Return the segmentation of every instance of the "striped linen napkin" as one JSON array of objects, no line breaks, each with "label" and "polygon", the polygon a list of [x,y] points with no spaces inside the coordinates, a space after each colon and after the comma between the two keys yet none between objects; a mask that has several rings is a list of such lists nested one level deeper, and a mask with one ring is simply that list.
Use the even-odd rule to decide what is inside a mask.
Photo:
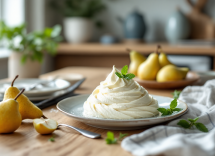
[{"label": "striped linen napkin", "polygon": [[[215,156],[215,94],[215,80],[210,80],[203,86],[189,86],[184,89],[181,93],[179,99],[187,103],[189,108],[189,110],[186,114],[164,126],[160,126],[154,127],[143,132],[142,133],[133,135],[124,139],[121,144],[122,148],[136,156],[155,156],[159,155],[171,156]],[[199,117],[198,122],[204,123],[204,125],[208,128],[209,132],[205,133],[200,131],[195,128],[191,129],[185,129],[178,126],[177,123],[182,119],[192,118],[192,119],[198,117]]]}]

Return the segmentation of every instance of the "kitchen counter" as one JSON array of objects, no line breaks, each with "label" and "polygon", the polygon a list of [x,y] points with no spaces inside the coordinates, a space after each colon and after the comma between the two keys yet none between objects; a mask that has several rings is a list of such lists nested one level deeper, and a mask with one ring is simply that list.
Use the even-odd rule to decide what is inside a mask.
[{"label": "kitchen counter", "polygon": [[[66,116],[57,110],[56,106],[52,106],[42,110],[47,117],[58,121],[58,123],[63,123],[94,132],[102,134],[102,138],[98,139],[93,139],[87,138],[81,135],[77,132],[63,127],[61,130],[57,130],[51,135],[41,135],[37,133],[34,129],[32,124],[32,120],[24,120],[20,128],[12,134],[0,134],[0,155],[9,155],[13,156],[24,155],[38,156],[49,155],[63,155],[86,156],[117,156],[121,155],[126,156],[131,156],[131,154],[121,148],[120,143],[112,145],[107,145],[105,141],[106,135],[108,130],[91,127]],[[105,79],[107,75],[111,70],[111,68],[105,68],[83,67],[68,67],[60,70],[55,71],[42,75],[41,74],[41,78],[46,78],[50,76],[67,74],[70,73],[78,73],[84,75],[86,78],[85,82],[75,91],[75,93],[82,94],[88,94],[92,92],[96,86],[98,86],[100,82]],[[174,90],[163,90],[147,89],[150,94],[166,96],[172,97],[171,93]],[[140,133],[146,129],[139,129],[141,130],[123,131],[116,131],[110,130],[115,133],[115,137],[119,137],[119,132],[126,133],[129,135]],[[55,142],[49,142],[48,139],[54,135],[55,137]]]}]

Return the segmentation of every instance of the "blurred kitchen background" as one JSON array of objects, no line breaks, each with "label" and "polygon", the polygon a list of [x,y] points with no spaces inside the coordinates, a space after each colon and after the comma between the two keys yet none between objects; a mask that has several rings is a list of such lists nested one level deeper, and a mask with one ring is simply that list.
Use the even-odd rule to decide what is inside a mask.
[{"label": "blurred kitchen background", "polygon": [[[13,27],[21,24],[26,23],[27,32],[38,31],[42,31],[47,27],[53,27],[59,24],[62,28],[61,35],[63,36],[61,41],[58,46],[56,56],[45,53],[43,59],[40,73],[44,73],[69,66],[82,66],[105,67],[111,67],[114,63],[118,68],[130,63],[129,54],[126,50],[127,48],[138,51],[146,56],[156,50],[157,43],[162,46],[163,51],[167,53],[170,60],[178,66],[186,66],[195,71],[207,71],[215,69],[215,44],[214,40],[215,36],[215,0],[135,0],[103,0],[101,1],[95,0],[91,3],[85,3],[93,0],[14,0],[0,0],[0,20],[3,20],[8,26]],[[0,45],[0,78],[7,78],[9,73],[8,61],[20,59],[18,56],[11,58],[11,50],[5,47],[4,40]],[[28,72],[35,72],[32,69]],[[21,66],[27,66],[25,63]]]}]

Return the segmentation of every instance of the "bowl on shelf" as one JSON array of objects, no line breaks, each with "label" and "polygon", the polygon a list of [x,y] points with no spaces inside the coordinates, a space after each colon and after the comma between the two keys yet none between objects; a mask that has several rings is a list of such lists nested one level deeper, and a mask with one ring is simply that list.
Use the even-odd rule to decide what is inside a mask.
[{"label": "bowl on shelf", "polygon": [[145,88],[158,89],[172,89],[181,88],[186,86],[191,85],[198,80],[199,80],[199,75],[197,73],[190,71],[187,75],[185,79],[183,80],[174,81],[164,82],[158,82],[155,80],[142,80],[136,77],[133,79],[136,81],[142,86]]}]

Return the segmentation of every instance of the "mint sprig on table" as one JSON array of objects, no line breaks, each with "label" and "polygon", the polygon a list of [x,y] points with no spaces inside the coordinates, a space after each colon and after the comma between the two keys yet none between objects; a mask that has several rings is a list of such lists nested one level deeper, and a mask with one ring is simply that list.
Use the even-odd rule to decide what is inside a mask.
[{"label": "mint sprig on table", "polygon": [[125,134],[121,133],[120,134],[118,139],[114,137],[114,133],[109,131],[107,133],[106,143],[109,144],[117,144],[117,141],[121,140],[126,136],[129,134]]},{"label": "mint sprig on table", "polygon": [[157,110],[162,113],[162,116],[169,115],[170,115],[175,111],[179,112],[179,111],[183,110],[180,108],[176,108],[177,106],[177,98],[176,98],[171,102],[170,107],[170,108],[165,109],[167,108],[158,108]]},{"label": "mint sprig on table", "polygon": [[193,127],[194,126],[199,130],[203,132],[208,132],[208,130],[205,125],[199,122],[196,123],[196,121],[200,118],[196,117],[198,118],[192,119],[188,118],[188,121],[183,119],[178,122],[177,125],[178,125],[186,129],[189,129]]},{"label": "mint sprig on table", "polygon": [[126,65],[121,69],[121,73],[117,72],[114,73],[120,78],[124,78],[128,80],[130,80],[134,78],[135,76],[135,75],[131,73],[127,74],[128,70],[128,66]]},{"label": "mint sprig on table", "polygon": [[53,142],[55,142],[55,136],[53,135],[52,137],[48,139],[48,141]]},{"label": "mint sprig on table", "polygon": [[170,94],[172,94],[174,99],[176,98],[177,100],[179,98],[181,91],[179,91],[175,90],[175,91]]}]

